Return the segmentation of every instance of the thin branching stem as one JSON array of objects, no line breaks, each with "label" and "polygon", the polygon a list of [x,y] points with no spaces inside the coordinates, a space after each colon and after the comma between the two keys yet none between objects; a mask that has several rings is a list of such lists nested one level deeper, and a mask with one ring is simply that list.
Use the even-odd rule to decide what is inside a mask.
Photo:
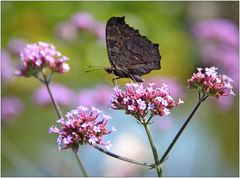
[{"label": "thin branching stem", "polygon": [[154,115],[152,113],[151,115],[147,121],[146,123],[149,124],[150,120],[152,119]]},{"label": "thin branching stem", "polygon": [[193,116],[201,104],[208,96],[206,95],[204,95],[200,97],[200,93],[199,95],[199,100],[198,102],[191,113],[190,114],[189,116],[180,129],[176,135],[167,149],[161,158],[160,161],[159,165],[161,165],[166,159],[169,154],[169,153],[174,145],[175,145],[176,142],[181,135],[184,130],[190,121],[193,117]]},{"label": "thin branching stem", "polygon": [[91,145],[91,146],[100,151],[103,153],[104,153],[114,158],[124,161],[134,164],[135,164],[148,167],[153,168],[155,167],[155,164],[151,164],[149,163],[136,161],[125,157],[121,156],[118,155],[108,151],[96,145],[92,144]]}]

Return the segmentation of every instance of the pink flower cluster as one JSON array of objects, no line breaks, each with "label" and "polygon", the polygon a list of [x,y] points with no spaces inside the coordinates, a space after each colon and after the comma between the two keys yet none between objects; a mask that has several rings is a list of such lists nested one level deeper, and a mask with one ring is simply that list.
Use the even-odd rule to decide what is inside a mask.
[{"label": "pink flower cluster", "polygon": [[127,115],[128,113],[138,119],[143,118],[149,113],[152,115],[157,115],[161,116],[170,114],[170,110],[174,108],[174,107],[179,104],[184,102],[181,99],[177,104],[170,94],[170,92],[168,89],[167,85],[163,84],[164,85],[160,88],[156,88],[154,87],[155,83],[150,84],[149,83],[147,87],[145,87],[141,84],[135,83],[127,83],[123,91],[119,87],[115,87],[114,90],[115,92],[111,100],[111,107],[114,109],[125,110]]},{"label": "pink flower cluster", "polygon": [[[99,144],[104,146],[108,149],[109,149],[111,145],[110,141],[104,142],[103,141],[103,136],[109,134],[113,131],[117,131],[112,126],[112,130],[108,130],[106,127],[108,121],[111,117],[106,115],[101,111],[94,107],[93,106],[89,112],[87,107],[80,106],[76,109],[71,111],[66,114],[66,119],[62,118],[57,121],[61,125],[60,129],[55,126],[51,126],[49,129],[49,133],[55,133],[59,135],[57,141],[59,149],[59,150],[63,149],[72,148],[73,151],[76,152],[78,151],[79,145],[88,144]],[[101,116],[102,120],[97,120]]]},{"label": "pink flower cluster", "polygon": [[52,71],[55,72],[63,73],[68,72],[70,68],[68,64],[64,63],[69,59],[67,57],[63,56],[60,52],[56,50],[55,46],[51,44],[43,42],[40,42],[32,44],[28,44],[20,54],[21,59],[23,63],[19,66],[19,70],[14,73],[19,76],[23,76],[27,77],[36,75],[36,74],[44,68],[47,67]]},{"label": "pink flower cluster", "polygon": [[193,74],[193,75],[189,80],[188,78],[189,88],[193,89],[197,89],[198,91],[208,95],[210,96],[214,96],[218,98],[221,96],[235,95],[232,89],[233,89],[232,85],[230,84],[234,81],[232,79],[225,75],[218,75],[217,71],[217,68],[213,67],[208,68],[207,66],[205,69],[201,68],[197,68],[198,72]]}]

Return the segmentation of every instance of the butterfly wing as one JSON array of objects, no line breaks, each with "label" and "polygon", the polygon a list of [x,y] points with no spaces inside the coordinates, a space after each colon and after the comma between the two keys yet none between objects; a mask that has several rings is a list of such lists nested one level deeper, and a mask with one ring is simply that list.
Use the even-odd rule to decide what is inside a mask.
[{"label": "butterfly wing", "polygon": [[152,70],[160,69],[160,61],[161,57],[159,51],[158,44],[154,44],[149,40],[145,37],[140,35],[138,30],[134,29],[124,22],[124,17],[112,17],[107,21],[106,32],[106,38],[108,54],[110,62],[113,67],[127,70],[131,74],[138,75],[140,76],[148,73]]}]

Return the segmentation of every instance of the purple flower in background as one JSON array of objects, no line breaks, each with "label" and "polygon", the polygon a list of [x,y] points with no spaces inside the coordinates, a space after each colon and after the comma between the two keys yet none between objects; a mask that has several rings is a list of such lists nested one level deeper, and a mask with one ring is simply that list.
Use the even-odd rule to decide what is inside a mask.
[{"label": "purple flower in background", "polygon": [[12,39],[12,40],[8,42],[8,47],[10,51],[16,55],[19,55],[23,49],[24,49],[27,44],[28,43],[24,40],[19,38],[16,38]]},{"label": "purple flower in background", "polygon": [[218,43],[223,43],[227,45],[228,45],[239,48],[238,47],[238,29],[236,25],[231,21],[226,19],[214,19],[210,20],[204,20],[197,23],[193,26],[193,32],[195,36],[199,39],[212,40],[217,42]]},{"label": "purple flower in background", "polygon": [[3,97],[1,101],[1,116],[2,120],[6,120],[13,117],[20,115],[23,111],[23,104],[21,100],[16,97],[12,96],[7,96],[9,97]]},{"label": "purple flower in background", "polygon": [[165,131],[169,129],[170,127],[171,129],[172,123],[172,119],[168,116],[163,116],[162,118],[157,120],[156,123],[157,121],[156,125],[157,129],[162,130],[160,131]]},{"label": "purple flower in background", "polygon": [[61,22],[63,23],[59,23],[56,28],[56,32],[58,36],[59,36],[64,40],[68,41],[72,41],[76,40],[78,33],[77,29],[72,23],[66,22],[67,23]]},{"label": "purple flower in background", "polygon": [[217,100],[213,100],[218,103],[217,104],[220,108],[221,106],[221,111],[226,111],[230,109],[234,101],[235,96],[234,98],[234,96],[230,96],[226,97],[222,98],[224,97],[222,97]]},{"label": "purple flower in background", "polygon": [[[67,106],[72,105],[72,104],[74,101],[74,93],[72,90],[65,86],[60,84],[52,83],[50,86],[50,88],[57,103],[63,105]],[[49,94],[45,86],[42,86],[36,90],[33,94],[32,98],[34,102],[35,103],[42,106],[47,105],[53,104],[50,98]]]},{"label": "purple flower in background", "polygon": [[93,32],[99,40],[99,42],[103,43],[104,45],[105,43],[105,24],[104,24],[100,22],[96,22],[94,28],[93,27]]},{"label": "purple flower in background", "polygon": [[76,27],[80,29],[83,29],[88,30],[93,28],[95,24],[95,21],[92,15],[88,13],[81,12],[81,13],[74,14],[71,19],[71,23]]},{"label": "purple flower in background", "polygon": [[108,87],[103,85],[100,85],[95,88],[91,89],[81,90],[79,93],[77,101],[77,105],[81,105],[90,106],[95,105],[99,107],[106,107],[108,104],[110,100],[111,96],[113,93],[112,89]]},{"label": "purple flower in background", "polygon": [[77,33],[78,31],[82,32],[82,30],[89,32],[90,34],[95,36],[102,44],[105,44],[105,24],[101,22],[96,20],[90,13],[83,12],[79,12],[79,13],[74,14],[69,21],[62,23],[58,24],[56,28],[56,33],[63,39],[67,41],[72,41],[77,38]]},{"label": "purple flower in background", "polygon": [[14,70],[10,55],[9,54],[6,50],[2,49],[1,56],[1,76],[4,81],[8,82],[12,79],[13,79],[12,77],[14,73]]},{"label": "purple flower in background", "polygon": [[172,77],[167,77],[157,76],[153,76],[155,77],[147,78],[146,81],[148,83],[155,83],[156,88],[157,87],[160,87],[163,83],[167,85],[168,85],[169,90],[171,91],[171,95],[174,97],[178,97],[181,96],[181,98],[184,98],[186,94],[181,82],[176,78]]},{"label": "purple flower in background", "polygon": [[[233,79],[233,80],[238,82],[238,28],[236,24],[229,20],[225,19],[215,19],[211,20],[207,20],[201,21],[195,24],[192,29],[194,35],[198,41],[202,60],[205,64],[217,66],[217,67]],[[236,82],[235,85],[236,86],[239,84]]]}]

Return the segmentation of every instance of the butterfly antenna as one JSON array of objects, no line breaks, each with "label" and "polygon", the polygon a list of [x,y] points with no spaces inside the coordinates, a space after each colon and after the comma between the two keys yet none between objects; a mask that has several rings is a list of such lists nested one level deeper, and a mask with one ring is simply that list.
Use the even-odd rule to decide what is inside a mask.
[{"label": "butterfly antenna", "polygon": [[87,67],[92,68],[106,68],[106,66],[94,66],[90,65]]},{"label": "butterfly antenna", "polygon": [[103,69],[107,67],[105,66],[94,66],[90,65],[87,67],[92,68],[96,68],[94,69],[90,69],[85,71],[86,73],[100,70],[105,70]]},{"label": "butterfly antenna", "polygon": [[84,71],[87,72],[85,73],[96,71],[103,70],[103,68],[98,68],[100,69],[94,69]]}]

